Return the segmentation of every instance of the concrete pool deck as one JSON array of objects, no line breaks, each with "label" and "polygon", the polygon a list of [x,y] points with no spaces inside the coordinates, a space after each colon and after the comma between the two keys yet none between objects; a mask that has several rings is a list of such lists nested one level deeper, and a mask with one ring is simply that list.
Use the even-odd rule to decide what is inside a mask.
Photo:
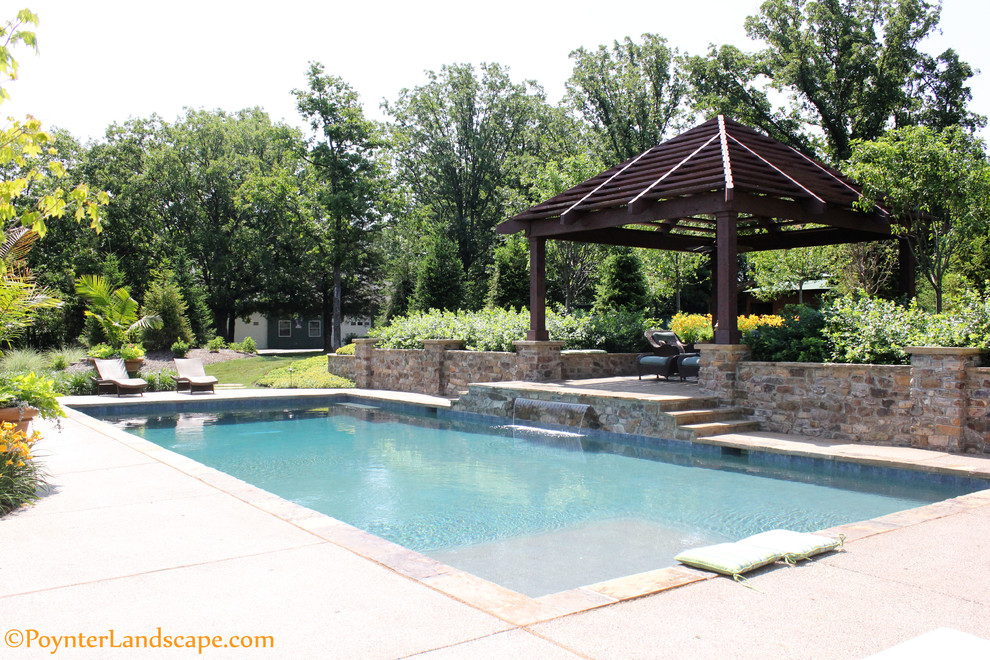
[{"label": "concrete pool deck", "polygon": [[[37,449],[55,489],[38,503],[0,520],[0,612],[6,630],[34,630],[43,635],[153,635],[160,626],[163,635],[271,635],[274,650],[204,650],[216,657],[479,658],[525,657],[546,658],[864,657],[944,626],[990,639],[990,490],[833,530],[847,534],[846,550],[792,568],[776,567],[751,575],[750,590],[728,579],[685,568],[667,568],[534,600],[408,551],[74,412],[58,432],[50,431]],[[887,448],[756,433],[720,437],[724,444],[827,455],[971,474],[990,474],[990,459],[901,448]],[[58,652],[73,657],[178,657],[176,650],[92,648]],[[446,399],[360,391],[355,394],[444,407]],[[32,648],[5,649],[4,657],[53,657],[36,643]],[[161,394],[144,396],[145,401],[190,400],[190,395]],[[258,392],[218,392],[217,399],[257,396]]]}]

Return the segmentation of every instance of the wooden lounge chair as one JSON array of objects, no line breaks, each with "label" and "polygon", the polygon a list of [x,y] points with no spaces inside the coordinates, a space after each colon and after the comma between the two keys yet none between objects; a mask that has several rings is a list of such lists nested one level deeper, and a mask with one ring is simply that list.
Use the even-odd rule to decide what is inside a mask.
[{"label": "wooden lounge chair", "polygon": [[124,394],[137,394],[142,396],[149,384],[142,378],[131,378],[127,373],[123,359],[95,359],[94,364],[98,373],[96,380],[98,394],[109,393],[115,393],[118,397]]},{"label": "wooden lounge chair", "polygon": [[215,376],[207,376],[201,359],[195,358],[183,359],[175,358],[174,362],[177,370],[176,385],[177,391],[188,390],[190,394],[197,392],[204,392],[215,393],[214,385],[219,381]]},{"label": "wooden lounge chair", "polygon": [[[639,379],[645,374],[655,374],[658,380],[661,375],[668,381],[671,376],[680,375],[682,381],[688,376],[698,376],[689,369],[683,374],[679,372],[679,367],[686,358],[696,358],[699,354],[686,352],[687,346],[677,336],[674,332],[667,330],[648,329],[644,334],[651,346],[652,353],[642,354],[637,357],[637,367]],[[690,360],[688,364],[693,366],[694,361]]]}]

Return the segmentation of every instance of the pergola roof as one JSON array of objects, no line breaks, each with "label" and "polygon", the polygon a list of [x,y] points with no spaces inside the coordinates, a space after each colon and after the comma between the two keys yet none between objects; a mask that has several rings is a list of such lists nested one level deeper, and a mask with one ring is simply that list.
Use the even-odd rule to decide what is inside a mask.
[{"label": "pergola roof", "polygon": [[[860,196],[860,188],[835,170],[813,160],[798,151],[720,115],[499,224],[498,233],[526,232],[526,236],[672,250],[707,252],[715,248],[716,214],[729,212],[736,216],[739,251],[765,250],[878,240],[891,235],[889,215],[878,207],[867,213],[853,207]],[[623,228],[627,225],[654,230],[649,232]]]}]

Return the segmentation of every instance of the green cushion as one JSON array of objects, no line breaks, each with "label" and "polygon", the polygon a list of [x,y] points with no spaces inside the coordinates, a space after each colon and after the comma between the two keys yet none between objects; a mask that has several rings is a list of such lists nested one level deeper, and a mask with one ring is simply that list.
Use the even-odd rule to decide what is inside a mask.
[{"label": "green cushion", "polygon": [[774,562],[781,557],[780,553],[758,546],[745,545],[741,543],[723,543],[684,551],[676,556],[675,560],[693,567],[716,572],[727,575],[736,576],[746,572]]},{"label": "green cushion", "polygon": [[806,559],[819,553],[835,550],[841,547],[842,540],[809,533],[801,533],[783,529],[777,529],[747,537],[738,543],[750,546],[762,547],[780,554],[780,556],[790,562],[802,559]]},{"label": "green cushion", "polygon": [[658,365],[663,366],[670,362],[673,356],[644,356],[639,359],[640,364],[653,365]]}]

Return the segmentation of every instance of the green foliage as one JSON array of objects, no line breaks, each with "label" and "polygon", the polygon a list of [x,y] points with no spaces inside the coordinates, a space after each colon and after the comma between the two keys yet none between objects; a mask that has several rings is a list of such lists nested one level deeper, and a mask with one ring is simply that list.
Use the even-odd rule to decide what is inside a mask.
[{"label": "green foliage", "polygon": [[178,338],[174,343],[172,343],[170,348],[174,357],[179,358],[184,358],[190,349],[190,344]]},{"label": "green foliage", "polygon": [[112,289],[107,279],[98,275],[82,275],[75,281],[76,293],[86,300],[89,307],[85,312],[86,316],[95,319],[99,324],[109,344],[116,347],[121,346],[135,331],[147,328],[152,329],[161,327],[161,318],[153,315],[146,315],[138,318],[138,304],[124,287]]},{"label": "green foliage", "polygon": [[142,345],[128,342],[122,345],[118,350],[120,357],[125,360],[132,360],[145,357],[145,350]]},{"label": "green foliage", "polygon": [[87,353],[89,357],[100,359],[109,359],[119,355],[119,350],[108,344],[104,343],[100,343],[90,347]]},{"label": "green foliage", "polygon": [[218,353],[221,349],[226,348],[226,343],[223,337],[218,336],[211,339],[207,342],[206,346],[209,352],[214,353]]},{"label": "green foliage", "polygon": [[419,311],[436,310],[454,310],[460,308],[464,295],[464,274],[463,265],[456,253],[456,247],[452,241],[443,234],[437,233],[432,236],[427,245],[427,251],[420,263],[412,304],[413,308]]},{"label": "green foliage", "polygon": [[45,355],[49,367],[54,370],[59,371],[65,370],[69,366],[85,359],[87,354],[85,350],[79,347],[61,347],[63,348],[49,350]]},{"label": "green foliage", "polygon": [[923,127],[908,127],[894,130],[871,142],[855,142],[851,159],[844,165],[843,171],[863,186],[863,198],[860,205],[867,210],[880,203],[905,224],[903,228],[919,267],[936,292],[936,312],[942,311],[943,281],[959,250],[974,235],[985,235],[990,224],[990,165],[987,161],[983,143],[973,138],[956,126],[939,132]]},{"label": "green foliage", "polygon": [[597,312],[603,314],[609,310],[630,310],[642,313],[649,304],[646,281],[641,260],[635,252],[627,248],[618,250],[607,257],[602,266],[594,308]]},{"label": "green foliage", "polygon": [[143,309],[144,317],[157,317],[162,320],[160,327],[149,327],[142,332],[143,343],[151,349],[166,349],[173,340],[180,340],[188,345],[195,340],[186,312],[188,308],[177,285],[166,276],[153,283],[145,293]]},{"label": "green foliage", "polygon": [[48,366],[48,361],[44,355],[33,349],[28,348],[26,349],[12,349],[5,352],[0,360],[0,371],[11,373],[18,373],[37,372],[45,370]]},{"label": "green foliage", "polygon": [[505,242],[496,247],[494,257],[494,269],[490,278],[487,304],[497,307],[514,307],[519,308],[527,306],[529,301],[529,273],[528,242],[523,235],[515,235],[507,238]]},{"label": "green foliage", "polygon": [[659,144],[686,120],[684,103],[687,85],[678,62],[678,50],[668,46],[665,39],[653,34],[644,34],[642,45],[627,37],[623,42],[615,41],[611,49],[603,45],[593,52],[580,48],[569,54],[574,63],[572,75],[567,83],[568,101],[584,118],[591,127],[596,138],[596,150],[602,161],[611,165],[625,161]]},{"label": "green foliage", "polygon": [[[50,182],[66,176],[64,164],[53,157],[52,136],[41,130],[41,122],[29,115],[23,122],[10,119],[11,124],[0,127],[0,166],[2,173],[0,180],[0,221],[9,226],[13,220],[43,237],[47,230],[46,221],[64,216],[70,211],[77,222],[88,218],[91,227],[98,231],[101,227],[101,206],[109,203],[109,197],[105,191],[92,196],[85,182],[68,191]],[[38,25],[38,16],[23,8],[15,17],[0,24],[0,74],[7,77],[0,84],[18,79],[18,63],[11,51],[14,46],[23,44],[37,51],[37,43],[34,32],[22,28],[27,25]],[[0,105],[10,97],[7,90],[0,85]],[[36,199],[29,199],[32,190],[44,190]]]},{"label": "green foliage", "polygon": [[246,337],[241,343],[234,342],[230,343],[227,347],[232,350],[239,352],[252,354],[257,352],[257,348],[256,343],[252,337]]},{"label": "green foliage", "polygon": [[747,259],[751,269],[750,273],[757,287],[756,296],[763,300],[772,300],[797,291],[799,305],[804,303],[803,298],[804,285],[811,280],[826,279],[838,272],[840,252],[836,246],[821,246],[816,247],[763,251],[748,254]]},{"label": "green foliage", "polygon": [[34,322],[38,314],[45,310],[60,306],[61,302],[52,297],[43,289],[37,286],[33,275],[26,265],[26,258],[38,235],[25,228],[13,228],[4,233],[4,240],[0,247],[0,316],[3,320],[0,324],[0,344],[8,344],[22,335]]},{"label": "green foliage", "polygon": [[92,395],[96,394],[96,385],[92,379],[92,371],[73,371],[71,372],[62,372],[56,380],[56,387],[60,393],[74,396],[81,395]]},{"label": "green foliage", "polygon": [[41,417],[47,419],[55,419],[65,415],[58,402],[54,379],[31,372],[18,374],[5,374],[0,377],[0,406],[32,406],[38,409]]},{"label": "green foliage", "polygon": [[782,326],[764,325],[757,326],[743,335],[743,342],[751,347],[754,360],[761,361],[790,362],[824,362],[829,356],[828,343],[824,337],[825,319],[821,312],[811,307],[799,305],[788,305],[782,313],[783,321]]},{"label": "green foliage", "polygon": [[[457,339],[464,342],[466,350],[489,351],[514,351],[513,342],[525,339],[529,324],[529,314],[525,308],[519,311],[494,308],[487,308],[474,312],[461,311],[455,312],[444,311],[416,312],[394,319],[390,324],[373,328],[368,335],[380,339],[379,348],[422,349],[424,339]],[[551,340],[564,342],[563,349],[599,349],[624,352],[637,352],[645,349],[645,320],[640,312],[620,310],[599,315],[586,313],[568,314],[547,309],[547,328]]]},{"label": "green foliage", "polygon": [[148,384],[148,391],[153,392],[159,392],[174,391],[176,386],[175,381],[176,374],[172,371],[163,369],[159,371],[142,372],[141,376]]},{"label": "green foliage", "polygon": [[290,366],[273,369],[258,380],[257,384],[263,387],[280,388],[312,388],[319,389],[342,388],[354,388],[354,382],[328,373],[327,368],[326,356],[321,355],[294,362]]},{"label": "green foliage", "polygon": [[356,348],[356,344],[352,343],[349,343],[335,350],[335,354],[340,355],[355,355]]}]

